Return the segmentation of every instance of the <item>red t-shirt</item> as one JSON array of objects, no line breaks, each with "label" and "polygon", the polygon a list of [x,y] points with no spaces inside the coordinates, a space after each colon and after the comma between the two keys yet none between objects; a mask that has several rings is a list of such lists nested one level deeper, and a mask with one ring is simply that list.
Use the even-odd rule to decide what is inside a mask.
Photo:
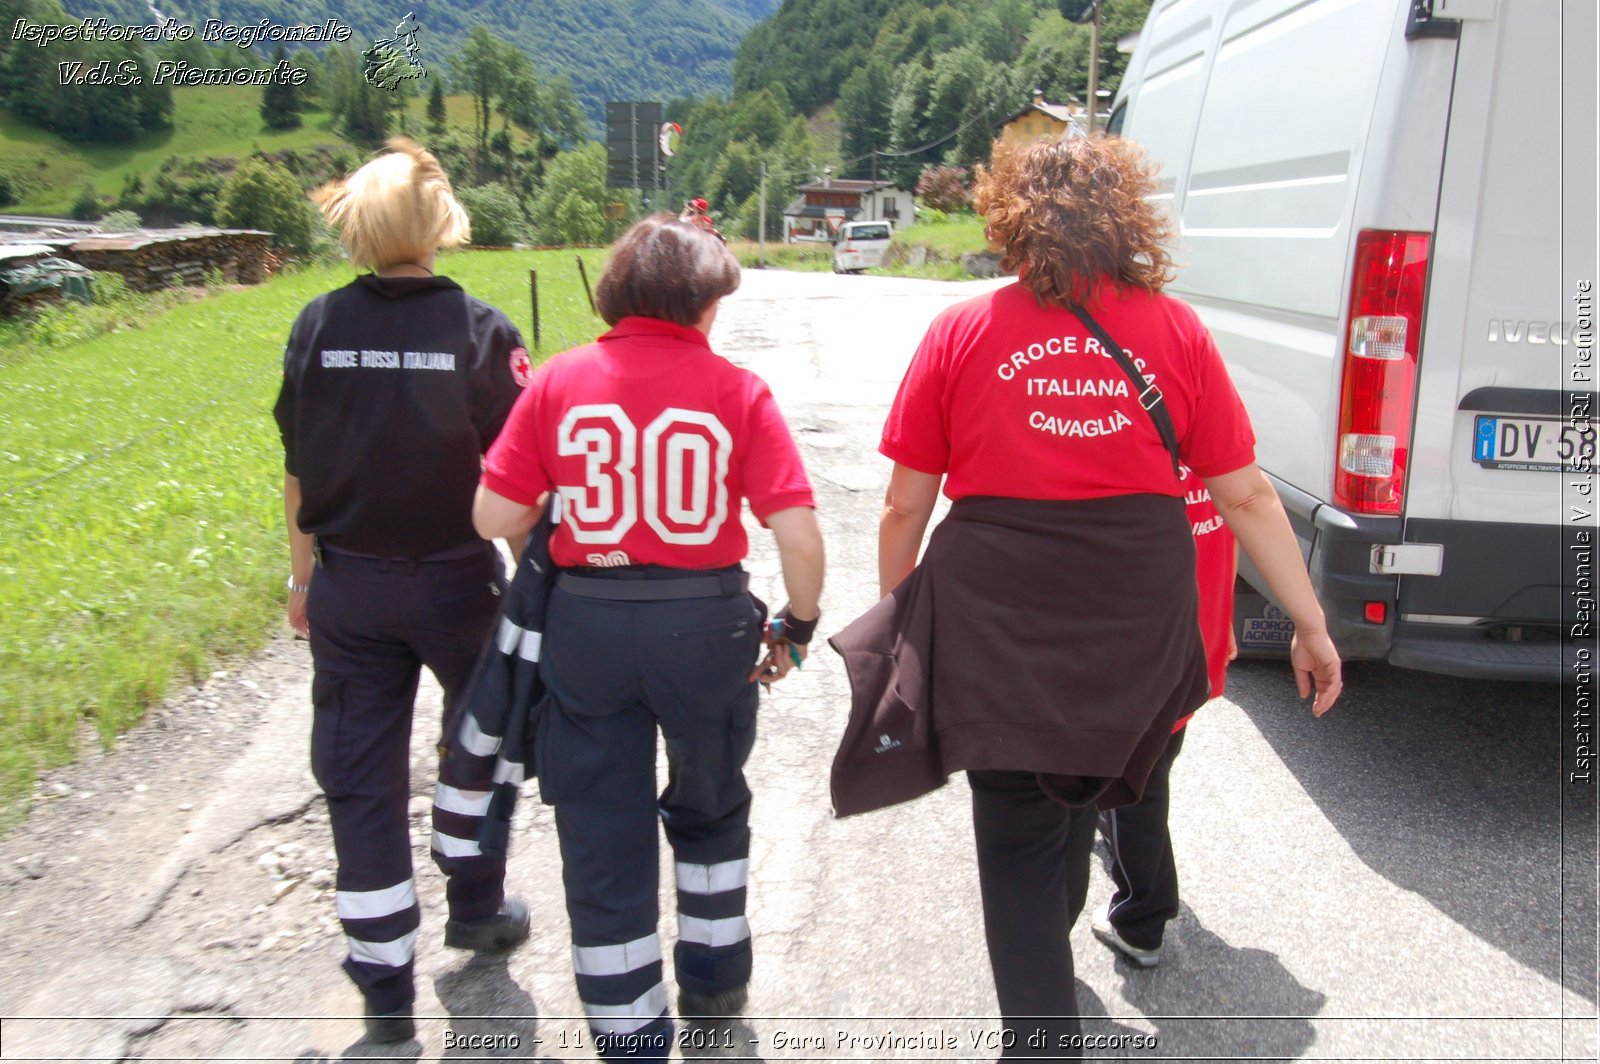
[{"label": "red t-shirt", "polygon": [[[889,458],[924,473],[948,474],[943,490],[952,500],[971,495],[1037,499],[1083,499],[1135,493],[1184,494],[1154,423],[1138,401],[1138,390],[1076,317],[1063,308],[1041,307],[1027,288],[1018,283],[952,307],[935,318],[911,362],[887,420],[879,450]],[[1210,335],[1187,305],[1169,297],[1105,284],[1091,312],[1162,393],[1175,428],[1182,460],[1204,478],[1231,472],[1254,462],[1254,436],[1246,413]]]},{"label": "red t-shirt", "polygon": [[653,318],[627,317],[597,341],[552,358],[535,372],[486,458],[482,484],[504,497],[531,506],[546,491],[558,491],[564,504],[551,543],[552,561],[560,566],[658,565],[695,570],[737,564],[748,552],[740,505],[746,498],[757,519],[794,506],[815,506],[812,490],[796,446],[765,382],[713,353],[705,336],[696,329]]}]

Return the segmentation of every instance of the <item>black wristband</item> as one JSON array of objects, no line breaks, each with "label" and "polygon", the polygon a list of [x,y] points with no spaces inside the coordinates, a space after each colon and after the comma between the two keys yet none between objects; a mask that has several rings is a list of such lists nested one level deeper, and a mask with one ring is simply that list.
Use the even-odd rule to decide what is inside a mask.
[{"label": "black wristband", "polygon": [[807,645],[813,639],[820,616],[808,621],[797,620],[791,613],[790,608],[786,605],[780,613],[780,617],[784,622],[784,637],[787,641],[797,645]]}]

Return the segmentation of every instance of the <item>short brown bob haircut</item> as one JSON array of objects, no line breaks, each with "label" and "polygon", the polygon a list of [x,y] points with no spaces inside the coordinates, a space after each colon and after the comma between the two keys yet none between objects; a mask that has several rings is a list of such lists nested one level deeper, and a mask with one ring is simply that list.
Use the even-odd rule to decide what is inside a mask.
[{"label": "short brown bob haircut", "polygon": [[690,223],[680,222],[674,214],[661,212],[640,220],[617,240],[595,291],[596,306],[604,321],[613,326],[626,316],[643,316],[694,326],[713,302],[734,292],[740,284],[740,264],[718,237]]},{"label": "short brown bob haircut", "polygon": [[400,263],[417,262],[432,255],[438,248],[466,244],[470,239],[470,217],[453,194],[450,183],[435,155],[406,138],[391,138],[387,143],[391,151],[374,158],[348,177],[320,188],[311,195],[330,224],[340,229],[340,241],[354,266],[378,270]]},{"label": "short brown bob haircut", "polygon": [[1147,198],[1155,193],[1154,167],[1146,162],[1141,149],[1122,138],[1095,136],[1036,142],[1025,145],[996,143],[989,167],[980,167],[974,193],[975,208],[986,217],[986,234],[992,248],[1003,252],[1002,268],[1020,272],[1020,279],[1044,306],[1094,302],[1097,288],[1104,280],[1156,293],[1173,277],[1172,261],[1164,246],[1172,231],[1163,213]]}]

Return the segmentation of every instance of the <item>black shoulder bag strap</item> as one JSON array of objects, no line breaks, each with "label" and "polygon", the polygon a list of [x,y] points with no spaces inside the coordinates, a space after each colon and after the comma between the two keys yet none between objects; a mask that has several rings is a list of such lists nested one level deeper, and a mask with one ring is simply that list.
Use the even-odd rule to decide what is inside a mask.
[{"label": "black shoulder bag strap", "polygon": [[1134,385],[1139,403],[1149,414],[1171,458],[1174,474],[1181,480],[1179,450],[1175,429],[1159,388],[1153,384],[1147,383],[1142,373],[1123,349],[1081,305],[1071,302],[1067,307],[1098,340],[1104,350],[1109,353]]}]

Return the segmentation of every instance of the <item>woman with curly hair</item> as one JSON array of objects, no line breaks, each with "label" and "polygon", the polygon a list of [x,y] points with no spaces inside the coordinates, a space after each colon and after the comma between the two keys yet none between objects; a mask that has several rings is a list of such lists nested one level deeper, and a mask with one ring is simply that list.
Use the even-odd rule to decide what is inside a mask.
[{"label": "woman with curly hair", "polygon": [[[1149,200],[1155,185],[1136,147],[1118,139],[1076,139],[997,147],[990,168],[980,172],[975,201],[1017,282],[952,308],[935,319],[911,362],[887,421],[879,449],[895,463],[880,523],[880,585],[890,623],[930,643],[902,661],[926,662],[927,702],[946,771],[968,771],[987,941],[1010,1056],[1078,1057],[1081,1040],[1069,934],[1085,900],[1097,811],[1137,800],[1177,721],[1208,697],[1206,660],[1196,617],[1195,548],[1178,467],[1189,466],[1211,492],[1219,513],[1297,625],[1292,660],[1302,698],[1315,689],[1314,714],[1326,712],[1340,691],[1340,665],[1282,505],[1254,461],[1252,428],[1216,347],[1190,307],[1160,292],[1171,274],[1166,225]],[[940,487],[955,503],[912,570]]]}]

